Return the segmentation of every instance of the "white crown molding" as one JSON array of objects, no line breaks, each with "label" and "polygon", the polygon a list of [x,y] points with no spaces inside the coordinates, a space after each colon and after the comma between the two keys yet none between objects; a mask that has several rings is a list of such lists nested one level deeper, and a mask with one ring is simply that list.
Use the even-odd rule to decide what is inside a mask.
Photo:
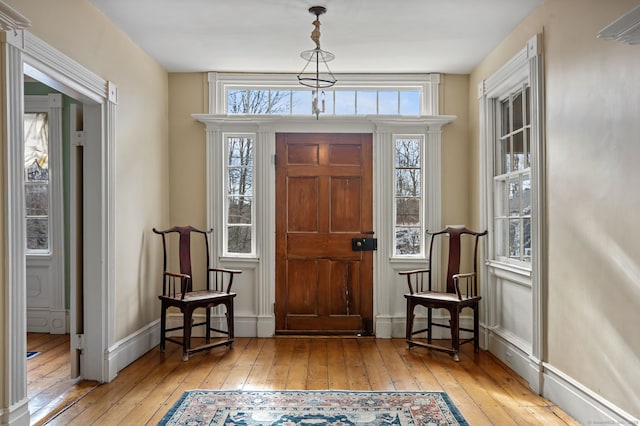
[{"label": "white crown molding", "polygon": [[0,30],[5,31],[15,31],[23,29],[31,26],[30,20],[0,0]]},{"label": "white crown molding", "polygon": [[600,31],[596,37],[609,40],[614,40],[630,44],[631,45],[640,44],[640,6],[636,6],[636,7],[619,18]]}]

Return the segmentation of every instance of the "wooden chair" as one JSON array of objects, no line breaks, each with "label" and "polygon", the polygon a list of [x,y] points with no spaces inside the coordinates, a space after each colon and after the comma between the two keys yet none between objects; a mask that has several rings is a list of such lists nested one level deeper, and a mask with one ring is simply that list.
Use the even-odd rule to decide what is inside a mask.
[{"label": "wooden chair", "polygon": [[[226,345],[231,349],[234,339],[234,299],[237,295],[231,292],[234,276],[242,271],[210,267],[208,233],[190,226],[185,227],[175,227],[161,231],[154,228],[153,232],[162,236],[163,250],[163,277],[162,294],[158,297],[161,301],[161,338],[160,347],[161,351],[165,351],[165,342],[169,341],[182,345],[183,349],[183,360],[187,361],[191,353],[219,346]],[[193,284],[191,243],[193,235],[201,235],[204,243],[203,248],[206,254],[206,263],[203,268],[202,275],[205,285],[200,289],[195,289]],[[168,236],[173,233],[179,234],[177,253],[179,260],[179,271],[168,271],[167,260],[168,253],[176,253],[169,250],[169,242],[174,239]],[[226,316],[227,330],[221,330],[211,326],[211,309],[219,305],[224,305],[226,309]],[[182,313],[183,321],[181,326],[167,328],[167,311],[169,307],[177,307]],[[205,343],[196,347],[191,348],[192,327],[205,325]],[[205,320],[200,322],[194,322],[193,316],[195,309],[205,309]],[[166,335],[176,330],[182,330],[182,339],[178,340]],[[225,338],[211,342],[211,331],[222,334]]]},{"label": "wooden chair", "polygon": [[[406,341],[409,348],[413,346],[421,346],[446,352],[452,355],[455,361],[459,361],[459,350],[461,344],[473,341],[475,353],[479,351],[479,323],[478,308],[481,297],[478,295],[477,278],[478,243],[481,236],[487,235],[487,231],[475,232],[463,227],[447,227],[446,229],[433,233],[426,233],[430,236],[429,253],[430,264],[428,269],[424,269],[399,272],[406,277],[409,289],[409,293],[405,295],[407,305],[406,318]],[[444,292],[434,289],[432,281],[435,281],[434,272],[439,266],[432,263],[434,246],[434,242],[438,236],[442,240],[448,235],[448,266],[446,276],[446,287]],[[473,272],[464,273],[460,272],[462,244],[464,239],[473,239]],[[434,326],[450,328],[451,334],[451,348],[446,347],[432,343],[432,332]],[[422,306],[427,308],[427,328],[414,330],[415,311],[416,306]],[[460,315],[462,310],[467,307],[473,309],[473,329],[464,328],[460,327]],[[434,323],[432,309],[447,309],[450,316],[449,324]],[[460,340],[460,330],[474,333],[472,338]],[[426,341],[413,337],[417,334],[426,332]]]}]

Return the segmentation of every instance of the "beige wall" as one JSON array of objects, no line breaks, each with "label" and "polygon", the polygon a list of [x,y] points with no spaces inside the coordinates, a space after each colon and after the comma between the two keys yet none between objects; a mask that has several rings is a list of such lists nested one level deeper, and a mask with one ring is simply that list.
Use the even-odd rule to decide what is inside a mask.
[{"label": "beige wall", "polygon": [[170,119],[170,140],[171,200],[170,221],[172,226],[185,225],[192,225],[203,229],[207,227],[206,212],[206,157],[205,128],[203,124],[196,121],[191,114],[208,112],[208,85],[206,73],[173,73],[169,75]]},{"label": "beige wall", "polygon": [[469,110],[468,105],[469,75],[458,75],[449,74],[441,76],[441,90],[440,115],[456,115],[457,119],[443,128],[442,145],[442,226],[464,224],[473,229],[478,229],[477,224],[471,222],[470,211],[472,207],[469,197],[470,187],[476,184],[470,169],[469,152],[471,148],[469,136]]},{"label": "beige wall", "polygon": [[116,116],[115,179],[115,254],[115,341],[122,339],[159,317],[158,292],[160,288],[161,248],[152,237],[151,228],[168,223],[169,195],[168,162],[168,74],[144,52],[134,44],[87,1],[59,0],[52,2],[33,0],[7,0],[8,4],[29,19],[32,25],[29,31],[99,76],[114,83],[119,90]]},{"label": "beige wall", "polygon": [[[640,155],[640,112],[638,74],[640,67],[640,47],[597,39],[596,34],[611,22],[637,5],[636,0],[547,0],[541,8],[529,17],[471,73],[470,88],[475,89],[480,80],[488,77],[521,48],[535,33],[544,32],[544,48],[546,99],[547,196],[545,201],[548,218],[547,240],[548,248],[542,259],[548,268],[546,303],[548,307],[546,316],[545,361],[596,393],[636,417],[640,417],[640,279],[640,223],[637,219],[640,208],[640,170],[636,163]],[[478,146],[478,102],[475,91],[471,89],[469,99],[473,145]],[[473,162],[477,165],[478,152],[475,148]]]}]

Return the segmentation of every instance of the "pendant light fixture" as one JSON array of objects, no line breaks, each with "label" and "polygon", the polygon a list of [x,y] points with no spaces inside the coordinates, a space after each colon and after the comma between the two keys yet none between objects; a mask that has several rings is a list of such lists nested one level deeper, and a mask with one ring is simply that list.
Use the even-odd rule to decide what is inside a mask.
[{"label": "pendant light fixture", "polygon": [[328,66],[328,62],[332,61],[335,57],[332,53],[321,49],[320,44],[320,25],[319,16],[326,13],[326,8],[322,6],[312,6],[308,11],[317,17],[313,22],[314,28],[311,34],[311,38],[315,43],[316,47],[314,49],[301,52],[300,56],[307,61],[303,69],[297,76],[300,84],[312,88],[312,112],[318,118],[320,113],[325,111],[325,102],[323,89],[331,87],[335,84],[337,80],[331,71]]}]

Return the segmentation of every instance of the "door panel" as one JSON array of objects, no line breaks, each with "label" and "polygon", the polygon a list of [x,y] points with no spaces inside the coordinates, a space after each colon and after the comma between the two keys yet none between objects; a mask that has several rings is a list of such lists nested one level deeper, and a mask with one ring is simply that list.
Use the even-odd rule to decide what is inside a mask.
[{"label": "door panel", "polygon": [[323,333],[368,334],[373,332],[372,252],[351,250],[351,240],[372,229],[372,139],[370,134],[277,134],[276,139],[276,151],[278,162],[276,174],[276,203],[277,207],[276,238],[276,331],[280,333],[294,332]]}]

